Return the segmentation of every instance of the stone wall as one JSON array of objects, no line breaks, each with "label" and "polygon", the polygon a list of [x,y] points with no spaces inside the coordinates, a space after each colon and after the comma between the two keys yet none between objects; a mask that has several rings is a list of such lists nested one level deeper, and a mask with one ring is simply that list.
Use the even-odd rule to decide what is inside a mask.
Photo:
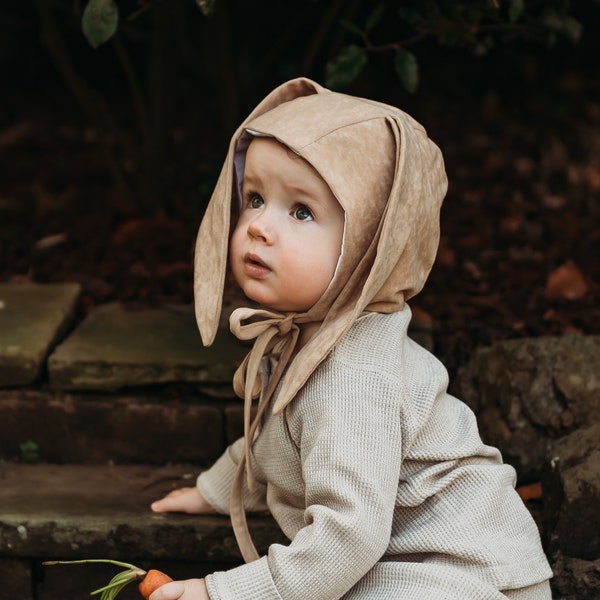
[{"label": "stone wall", "polygon": [[452,390],[475,410],[483,440],[500,448],[506,461],[515,466],[521,483],[541,482],[542,497],[528,503],[537,518],[545,547],[555,573],[552,583],[555,597],[567,600],[600,599],[600,336],[573,336],[566,336],[504,341],[480,350],[461,371]]}]

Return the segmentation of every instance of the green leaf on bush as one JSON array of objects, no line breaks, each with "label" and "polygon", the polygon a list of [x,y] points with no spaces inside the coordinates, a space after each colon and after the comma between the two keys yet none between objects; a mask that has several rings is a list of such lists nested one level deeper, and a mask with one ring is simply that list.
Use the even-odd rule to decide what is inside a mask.
[{"label": "green leaf on bush", "polygon": [[326,85],[333,89],[339,90],[345,88],[356,79],[368,61],[366,48],[355,45],[344,46],[337,56],[326,64]]},{"label": "green leaf on bush", "polygon": [[357,35],[362,38],[364,34],[360,27],[351,21],[344,19],[340,19],[339,23],[343,27],[348,31]]},{"label": "green leaf on bush", "polygon": [[[548,9],[543,12],[541,20],[544,26],[551,31],[565,36],[574,43],[578,42],[581,36],[582,30],[582,26],[580,22],[571,16],[563,15],[552,9]],[[553,42],[555,40],[549,40]]]},{"label": "green leaf on bush", "polygon": [[405,49],[401,49],[396,52],[394,64],[396,72],[406,90],[410,93],[416,92],[419,84],[419,66],[416,56],[411,52]]},{"label": "green leaf on bush", "polygon": [[360,37],[364,35],[362,30],[357,24],[352,22],[347,19],[340,19],[340,25],[345,29],[351,33],[354,33]]},{"label": "green leaf on bush", "polygon": [[557,12],[553,9],[546,8],[542,13],[540,21],[541,21],[542,25],[549,29],[556,31],[561,28],[561,19]]},{"label": "green leaf on bush", "polygon": [[512,23],[517,22],[523,12],[524,8],[524,0],[511,0],[509,9],[508,13],[510,22]]},{"label": "green leaf on bush", "polygon": [[563,31],[566,36],[570,41],[574,43],[578,43],[581,37],[583,28],[582,23],[570,16],[565,16],[563,24]]},{"label": "green leaf on bush", "polygon": [[369,32],[378,24],[382,17],[384,13],[386,6],[383,2],[377,5],[369,15],[366,20],[365,27],[366,31]]},{"label": "green leaf on bush", "polygon": [[473,51],[476,56],[482,56],[488,53],[495,45],[494,38],[490,35],[486,35],[478,39],[473,47]]},{"label": "green leaf on bush", "polygon": [[196,3],[200,9],[204,16],[211,16],[214,12],[216,0],[196,0]]},{"label": "green leaf on bush", "polygon": [[82,30],[86,38],[92,47],[96,48],[111,38],[117,29],[119,18],[118,6],[114,0],[90,0],[86,6],[82,16]]}]

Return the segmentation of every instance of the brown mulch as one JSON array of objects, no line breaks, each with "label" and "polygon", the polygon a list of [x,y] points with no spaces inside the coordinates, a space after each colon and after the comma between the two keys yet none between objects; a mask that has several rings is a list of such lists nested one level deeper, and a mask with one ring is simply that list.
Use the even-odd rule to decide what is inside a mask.
[{"label": "brown mulch", "polygon": [[[451,185],[442,214],[442,237],[438,258],[425,290],[411,302],[420,319],[432,321],[439,355],[453,373],[475,348],[502,339],[526,336],[598,333],[600,314],[598,303],[598,196],[600,189],[600,101],[589,93],[587,74],[565,71],[554,82],[553,94],[547,97],[539,91],[521,90],[500,94],[489,88],[475,96],[460,91],[416,102],[417,114],[444,151]],[[117,300],[134,305],[158,305],[192,302],[192,261],[194,239],[202,211],[195,190],[188,193],[191,200],[179,202],[180,211],[167,217],[148,217],[122,208],[98,152],[98,134],[90,128],[64,90],[45,90],[42,103],[39,93],[14,89],[0,99],[0,281],[76,282],[82,283],[81,316],[100,303]]]}]

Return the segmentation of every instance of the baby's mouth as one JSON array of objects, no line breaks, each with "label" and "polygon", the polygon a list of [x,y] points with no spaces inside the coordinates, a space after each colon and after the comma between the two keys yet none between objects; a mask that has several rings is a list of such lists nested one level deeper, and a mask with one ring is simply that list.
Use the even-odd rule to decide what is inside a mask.
[{"label": "baby's mouth", "polygon": [[252,254],[246,254],[244,258],[244,262],[263,267],[267,266],[260,258]]}]

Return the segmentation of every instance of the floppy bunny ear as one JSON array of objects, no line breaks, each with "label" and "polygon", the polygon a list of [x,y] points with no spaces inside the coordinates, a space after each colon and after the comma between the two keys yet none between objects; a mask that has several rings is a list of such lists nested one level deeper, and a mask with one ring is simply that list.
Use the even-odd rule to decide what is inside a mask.
[{"label": "floppy bunny ear", "polygon": [[331,93],[311,79],[299,78],[287,82],[275,89],[263,99],[237,129],[231,140],[225,162],[201,223],[196,242],[194,264],[194,289],[196,318],[204,346],[212,344],[217,333],[222,306],[223,295],[227,265],[232,200],[235,195],[235,178],[234,157],[237,144],[245,129],[246,124],[255,118],[279,105],[299,97],[320,93]]},{"label": "floppy bunny ear", "polygon": [[358,303],[368,311],[389,312],[396,310],[422,289],[433,266],[437,252],[440,234],[439,223],[440,208],[447,189],[447,179],[440,149],[429,139],[423,127],[407,114],[398,112],[387,117],[398,148],[396,168],[388,205],[382,221],[382,229],[374,262]]}]

